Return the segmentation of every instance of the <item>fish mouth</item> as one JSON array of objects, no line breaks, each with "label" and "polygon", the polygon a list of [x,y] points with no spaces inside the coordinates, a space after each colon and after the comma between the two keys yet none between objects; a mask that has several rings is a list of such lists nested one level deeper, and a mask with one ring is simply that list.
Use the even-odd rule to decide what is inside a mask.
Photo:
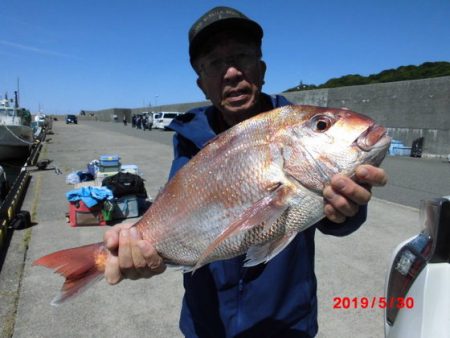
[{"label": "fish mouth", "polygon": [[367,152],[375,149],[386,148],[390,145],[391,139],[387,134],[386,129],[382,126],[374,123],[367,128],[354,142],[360,149]]}]

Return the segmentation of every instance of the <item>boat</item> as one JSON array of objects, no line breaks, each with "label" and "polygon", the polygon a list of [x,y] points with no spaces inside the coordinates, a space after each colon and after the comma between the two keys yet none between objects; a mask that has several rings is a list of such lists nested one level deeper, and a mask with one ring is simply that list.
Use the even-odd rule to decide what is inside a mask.
[{"label": "boat", "polygon": [[11,106],[7,96],[3,99],[0,99],[0,161],[10,160],[25,159],[27,158],[34,140],[33,137],[33,130],[31,126],[31,115],[29,111],[23,108],[18,107],[17,103]]}]

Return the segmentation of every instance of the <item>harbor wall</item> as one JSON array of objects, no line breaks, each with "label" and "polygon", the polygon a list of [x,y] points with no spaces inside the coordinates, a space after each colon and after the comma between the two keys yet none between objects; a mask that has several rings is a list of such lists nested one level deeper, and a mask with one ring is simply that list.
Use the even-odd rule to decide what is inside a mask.
[{"label": "harbor wall", "polygon": [[[293,103],[300,104],[307,104],[331,107],[345,107],[372,117],[378,123],[388,128],[389,135],[395,139],[410,147],[415,139],[424,136],[424,145],[423,152],[424,156],[447,156],[450,152],[450,76],[435,78],[344,87],[291,92],[282,94]],[[113,121],[113,115],[117,114],[121,122],[124,114],[130,116],[145,111],[169,111],[184,112],[194,107],[211,104],[207,101],[200,102],[180,103],[147,108],[121,109],[108,109],[94,112],[97,119],[103,121]]]}]

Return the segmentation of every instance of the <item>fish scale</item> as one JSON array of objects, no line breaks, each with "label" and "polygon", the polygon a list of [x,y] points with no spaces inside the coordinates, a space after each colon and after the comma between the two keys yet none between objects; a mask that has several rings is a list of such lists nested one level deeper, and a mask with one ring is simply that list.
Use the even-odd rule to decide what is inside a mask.
[{"label": "fish scale", "polygon": [[[203,187],[199,192],[193,195],[192,190],[186,183],[185,176],[181,175],[178,184],[184,188],[181,193],[183,200],[192,201],[181,213],[172,212],[165,220],[171,227],[161,223],[147,227],[143,234],[147,237],[148,230],[148,239],[154,243],[156,249],[170,262],[180,264],[178,246],[185,248],[195,241],[196,246],[191,246],[192,252],[188,255],[183,255],[182,262],[191,266],[195,265],[200,253],[206,250],[210,242],[216,238],[224,229],[223,225],[228,224],[256,202],[264,192],[264,177],[268,175],[268,168],[262,165],[258,166],[257,163],[266,163],[268,155],[263,152],[257,152],[245,161],[239,157],[234,157],[231,161],[237,161],[236,165],[229,163],[236,170],[230,174],[224,173],[224,180],[208,179],[208,173],[213,170],[216,176],[220,174],[220,161],[210,161],[207,166],[203,167],[197,176],[199,180],[188,183]],[[227,243],[230,247],[226,249],[222,248],[225,258],[236,254],[233,250],[236,244]],[[154,235],[157,227],[164,227],[164,241]],[[246,189],[242,189],[240,178],[246,178]],[[162,200],[159,204],[163,205],[169,203]],[[223,194],[227,187],[230,193]],[[152,214],[148,214],[148,218],[153,218]],[[186,257],[193,257],[187,262]],[[261,169],[255,170],[255,165]],[[159,213],[159,209],[152,209]]]}]

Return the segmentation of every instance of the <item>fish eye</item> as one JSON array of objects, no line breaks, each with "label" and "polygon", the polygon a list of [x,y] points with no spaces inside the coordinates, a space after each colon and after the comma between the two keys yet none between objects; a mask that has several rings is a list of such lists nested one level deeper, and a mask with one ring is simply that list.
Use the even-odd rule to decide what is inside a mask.
[{"label": "fish eye", "polygon": [[319,132],[323,132],[329,129],[333,123],[332,119],[330,117],[321,115],[323,116],[315,116],[312,121],[312,126],[315,131]]},{"label": "fish eye", "polygon": [[322,131],[326,129],[327,129],[327,122],[322,120],[318,120],[320,121],[317,121],[316,126],[317,130]]}]

